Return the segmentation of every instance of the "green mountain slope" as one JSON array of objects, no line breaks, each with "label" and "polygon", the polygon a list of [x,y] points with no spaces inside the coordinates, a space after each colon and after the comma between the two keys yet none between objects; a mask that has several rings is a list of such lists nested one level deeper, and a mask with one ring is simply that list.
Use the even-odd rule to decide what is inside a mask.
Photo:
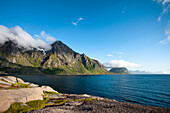
[{"label": "green mountain slope", "polygon": [[51,50],[47,51],[45,51],[41,49],[32,48],[32,50],[26,50],[26,49],[22,47],[18,47],[14,42],[10,41],[9,41],[4,44],[0,46],[0,72],[3,73],[7,73],[28,74],[57,74],[61,75],[78,74],[107,74],[108,72],[105,68],[99,61],[92,59],[88,57],[84,54],[81,54],[77,53],[67,46],[60,41],[57,41],[51,45]]}]

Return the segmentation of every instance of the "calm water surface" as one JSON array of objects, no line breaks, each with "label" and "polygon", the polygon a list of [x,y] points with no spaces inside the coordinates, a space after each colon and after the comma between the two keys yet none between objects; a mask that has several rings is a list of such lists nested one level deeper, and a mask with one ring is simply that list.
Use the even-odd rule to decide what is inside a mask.
[{"label": "calm water surface", "polygon": [[156,106],[170,108],[170,75],[96,75],[90,76],[92,75],[78,76],[66,76],[46,75],[15,75],[21,78],[25,81],[28,81],[42,85],[48,85],[55,89],[56,90],[62,93],[88,94],[103,97],[117,100],[118,101],[135,103],[136,104],[140,104]]}]

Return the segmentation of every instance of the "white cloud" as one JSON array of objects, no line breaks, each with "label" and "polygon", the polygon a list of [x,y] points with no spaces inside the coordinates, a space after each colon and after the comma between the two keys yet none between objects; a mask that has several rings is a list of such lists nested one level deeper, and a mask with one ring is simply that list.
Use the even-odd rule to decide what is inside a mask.
[{"label": "white cloud", "polygon": [[165,69],[163,70],[157,71],[153,71],[153,73],[160,74],[170,74],[170,69]]},{"label": "white cloud", "polygon": [[77,26],[77,22],[72,22],[73,25]]},{"label": "white cloud", "polygon": [[81,21],[79,20],[83,20],[83,18],[79,18],[78,20]]},{"label": "white cloud", "polygon": [[16,43],[18,47],[24,47],[24,48],[29,50],[33,48],[42,48],[46,50],[47,50],[51,49],[51,45],[50,44],[54,42],[56,39],[52,37],[48,34],[46,34],[43,30],[40,35],[39,37],[39,35],[35,35],[36,39],[34,38],[20,27],[18,26],[16,26],[12,28],[8,28],[2,25],[0,25],[0,44],[4,44],[5,42],[10,40]]},{"label": "white cloud", "polygon": [[170,0],[162,0],[162,4],[164,5],[169,2],[170,2]]},{"label": "white cloud", "polygon": [[122,60],[114,60],[104,63],[104,66],[108,68],[117,67],[127,67],[125,68],[134,67],[139,67],[142,65],[138,64],[137,64],[129,62]]},{"label": "white cloud", "polygon": [[119,54],[120,55],[124,54],[124,52],[118,51],[112,51],[112,53]]},{"label": "white cloud", "polygon": [[[155,1],[158,3],[161,3],[163,8],[163,10],[159,17],[158,17],[157,21],[159,21],[159,23],[162,19],[162,17],[166,12],[167,14],[170,7],[170,0],[152,0]],[[158,42],[161,44],[165,44],[170,41],[170,24],[169,22],[167,29],[165,31],[166,36],[167,34],[167,38]]]},{"label": "white cloud", "polygon": [[170,5],[170,0],[152,0],[155,1],[158,3],[161,3],[163,8],[163,10],[157,20],[157,21],[161,21],[162,16],[167,12],[168,12]]},{"label": "white cloud", "polygon": [[76,26],[77,26],[80,21],[84,19],[85,18],[79,18],[74,22],[71,23]]},{"label": "white cloud", "polygon": [[115,57],[113,55],[109,54],[106,56],[111,57]]},{"label": "white cloud", "polygon": [[169,40],[170,42],[170,23],[165,31],[166,36],[167,34],[167,38],[165,39],[160,41],[159,43],[164,44],[168,42]]},{"label": "white cloud", "polygon": [[44,31],[43,31],[39,34],[41,35],[36,35],[37,38],[38,36],[38,38],[43,40],[51,44],[52,43],[56,41],[56,39],[48,34]]},{"label": "white cloud", "polygon": [[120,58],[122,58],[122,56],[117,57]]},{"label": "white cloud", "polygon": [[125,54],[122,52],[118,52],[118,54],[123,55],[121,54]]},{"label": "white cloud", "polygon": [[161,21],[161,17],[163,16],[159,16],[157,20],[157,21]]},{"label": "white cloud", "polygon": [[165,39],[160,41],[159,43],[162,44],[166,44],[169,40],[170,42],[170,36],[167,36],[169,37]]}]

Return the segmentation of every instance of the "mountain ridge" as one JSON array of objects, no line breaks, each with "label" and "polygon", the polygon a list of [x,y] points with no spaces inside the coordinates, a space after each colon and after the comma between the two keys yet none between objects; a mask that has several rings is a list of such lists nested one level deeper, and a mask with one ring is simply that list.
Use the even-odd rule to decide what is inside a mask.
[{"label": "mountain ridge", "polygon": [[1,73],[6,73],[27,74],[55,74],[59,75],[82,74],[107,74],[108,72],[104,66],[98,61],[90,58],[84,54],[80,54],[76,52],[69,47],[65,44],[60,41],[56,41],[52,44],[51,45],[51,49],[47,51],[43,50],[43,48],[33,48],[30,50],[28,50],[23,47],[18,47],[16,43],[10,40],[10,41],[5,42],[4,44],[0,44],[0,69]]}]

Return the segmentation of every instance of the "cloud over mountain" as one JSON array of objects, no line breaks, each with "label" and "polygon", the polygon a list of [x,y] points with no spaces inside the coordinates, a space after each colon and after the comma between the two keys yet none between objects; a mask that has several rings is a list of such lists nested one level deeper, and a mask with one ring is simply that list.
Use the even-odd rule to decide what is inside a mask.
[{"label": "cloud over mountain", "polygon": [[41,35],[36,35],[35,34],[36,38],[34,38],[20,27],[21,26],[17,26],[10,28],[8,28],[2,25],[0,25],[0,44],[4,44],[5,42],[10,40],[16,43],[18,47],[23,47],[28,50],[32,49],[33,48],[42,48],[46,50],[52,49],[51,48],[51,43],[52,43],[57,40],[55,38],[50,36],[50,35],[45,33],[45,31],[43,31],[39,34]]}]

